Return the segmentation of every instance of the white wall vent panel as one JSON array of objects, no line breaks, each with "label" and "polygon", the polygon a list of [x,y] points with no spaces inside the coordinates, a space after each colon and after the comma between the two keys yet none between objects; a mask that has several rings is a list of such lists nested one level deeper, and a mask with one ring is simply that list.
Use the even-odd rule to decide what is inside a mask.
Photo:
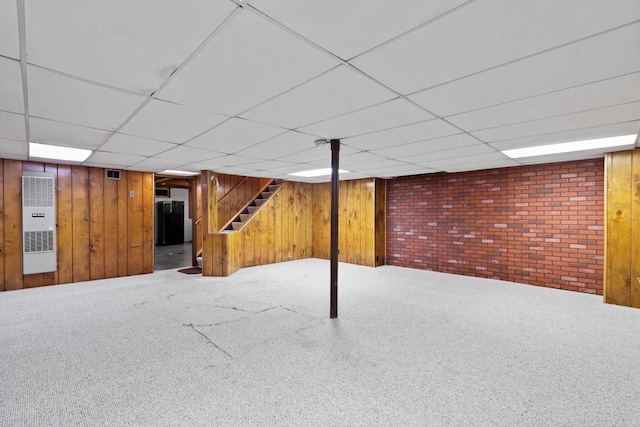
[{"label": "white wall vent panel", "polygon": [[23,274],[30,274],[57,271],[56,237],[55,185],[55,175],[51,173],[29,172],[22,172],[22,212],[23,244]]}]

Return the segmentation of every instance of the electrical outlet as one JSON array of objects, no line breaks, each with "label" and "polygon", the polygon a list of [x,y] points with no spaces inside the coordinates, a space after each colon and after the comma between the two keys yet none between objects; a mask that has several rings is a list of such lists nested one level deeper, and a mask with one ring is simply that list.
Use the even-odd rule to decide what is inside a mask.
[{"label": "electrical outlet", "polygon": [[291,252],[288,252],[288,258],[291,258]]},{"label": "electrical outlet", "polygon": [[129,197],[132,198],[136,197],[135,196],[135,191],[131,190],[129,193]]}]

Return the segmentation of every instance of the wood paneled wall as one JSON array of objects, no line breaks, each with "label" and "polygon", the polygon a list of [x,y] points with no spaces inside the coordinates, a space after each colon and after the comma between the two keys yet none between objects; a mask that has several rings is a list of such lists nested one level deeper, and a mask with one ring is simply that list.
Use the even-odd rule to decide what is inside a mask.
[{"label": "wood paneled wall", "polygon": [[[339,261],[368,266],[376,266],[385,264],[385,180],[371,178],[359,180],[341,181],[339,191]],[[326,259],[330,258],[331,183],[313,185],[313,256],[317,258]]]},{"label": "wood paneled wall", "polygon": [[605,178],[606,182],[605,205],[605,267],[603,296],[605,302],[620,305],[640,308],[640,151],[634,150],[607,154],[605,160]]},{"label": "wood paneled wall", "polygon": [[[10,290],[154,272],[153,224],[154,192],[153,173],[123,171],[119,181],[105,179],[105,169],[7,160],[0,160],[0,290]],[[57,243],[58,268],[56,272],[27,275],[22,274],[21,171],[52,172],[56,177]],[[131,190],[135,195],[129,198]]]}]

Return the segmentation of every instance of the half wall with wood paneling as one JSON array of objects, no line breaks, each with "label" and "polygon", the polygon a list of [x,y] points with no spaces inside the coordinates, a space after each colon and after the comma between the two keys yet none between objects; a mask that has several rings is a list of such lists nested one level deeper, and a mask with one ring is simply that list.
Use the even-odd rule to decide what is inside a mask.
[{"label": "half wall with wood paneling", "polygon": [[608,153],[605,159],[606,196],[605,201],[605,249],[604,302],[631,307],[640,308],[640,250],[640,150]]},{"label": "half wall with wood paneling", "polygon": [[[105,179],[105,169],[0,159],[0,265],[0,290],[10,290],[147,273],[153,272],[154,264],[153,214],[154,202],[154,186],[152,173],[130,171],[122,171],[120,180]],[[56,272],[27,275],[22,275],[21,175],[22,171],[52,172],[56,177],[57,246],[58,268]]]}]

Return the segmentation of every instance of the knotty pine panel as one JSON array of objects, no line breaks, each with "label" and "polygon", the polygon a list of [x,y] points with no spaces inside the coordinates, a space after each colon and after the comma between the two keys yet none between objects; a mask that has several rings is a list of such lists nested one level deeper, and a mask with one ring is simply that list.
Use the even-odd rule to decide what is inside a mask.
[{"label": "knotty pine panel", "polygon": [[[131,255],[127,247],[129,232],[132,232],[141,249],[142,260],[133,266],[141,272],[153,272],[153,173],[122,171],[123,180],[119,181],[105,179],[105,169],[0,159],[0,290],[12,290],[46,285],[66,283],[127,275],[128,259]],[[53,173],[56,177],[57,252],[58,271],[29,275],[22,275],[21,171],[41,171]],[[134,173],[139,179],[136,187],[140,192],[141,201],[134,206],[134,212],[141,212],[131,216],[141,221],[129,225],[127,173]],[[118,271],[118,265],[125,266],[124,274]],[[124,251],[119,248],[121,243],[125,244]]]}]

